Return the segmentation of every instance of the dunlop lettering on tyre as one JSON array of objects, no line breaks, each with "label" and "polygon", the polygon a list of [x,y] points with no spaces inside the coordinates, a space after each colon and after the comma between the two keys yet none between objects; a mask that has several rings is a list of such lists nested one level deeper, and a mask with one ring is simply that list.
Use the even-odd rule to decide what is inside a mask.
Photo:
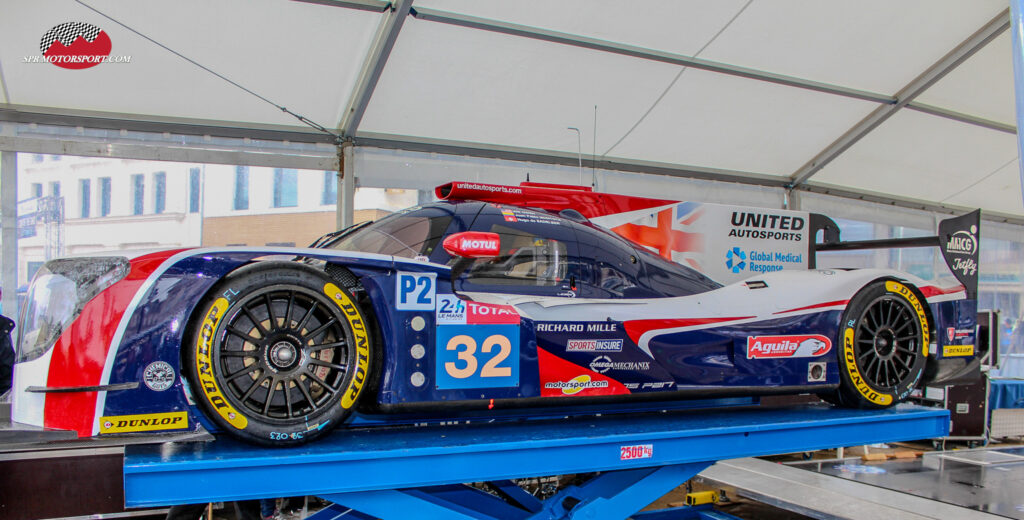
[{"label": "dunlop lettering on tyre", "polygon": [[348,418],[372,373],[372,334],[367,317],[351,295],[318,269],[292,262],[267,261],[250,264],[229,274],[210,291],[210,296],[191,321],[192,347],[184,350],[183,364],[198,404],[207,417],[228,434],[258,444],[277,446],[305,443],[323,435]]},{"label": "dunlop lettering on tyre", "polygon": [[213,363],[211,353],[214,333],[230,304],[226,298],[217,298],[204,314],[205,316],[199,330],[197,342],[195,348],[195,366],[200,388],[206,400],[215,411],[230,425],[239,430],[244,430],[248,423],[247,419],[228,403],[220,389],[213,371]]},{"label": "dunlop lettering on tyre", "polygon": [[909,285],[893,281],[872,283],[856,294],[843,314],[840,332],[840,386],[837,400],[847,405],[865,408],[885,408],[906,399],[923,374],[929,337],[929,325],[927,311],[921,300]]},{"label": "dunlop lettering on tyre", "polygon": [[343,408],[348,409],[352,408],[358,399],[369,373],[369,361],[370,357],[369,344],[369,337],[365,320],[362,316],[357,305],[338,287],[332,283],[327,283],[323,289],[324,293],[338,304],[346,318],[355,338],[356,360],[356,370],[348,386],[344,392],[340,403]]}]

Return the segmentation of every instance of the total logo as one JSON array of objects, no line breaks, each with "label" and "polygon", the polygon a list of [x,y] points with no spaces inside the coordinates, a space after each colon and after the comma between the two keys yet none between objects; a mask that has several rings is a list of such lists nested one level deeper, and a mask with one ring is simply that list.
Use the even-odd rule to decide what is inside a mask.
[{"label": "total logo", "polygon": [[819,357],[831,351],[832,343],[830,339],[822,335],[781,335],[777,336],[751,336],[747,338],[747,359]]},{"label": "total logo", "polygon": [[969,231],[965,230],[959,230],[952,234],[948,239],[946,245],[946,249],[947,253],[973,255],[977,250],[977,240],[976,235],[978,226],[972,225]]},{"label": "total logo", "polygon": [[726,267],[734,273],[739,273],[745,269],[747,254],[738,247],[734,247],[726,253]]}]

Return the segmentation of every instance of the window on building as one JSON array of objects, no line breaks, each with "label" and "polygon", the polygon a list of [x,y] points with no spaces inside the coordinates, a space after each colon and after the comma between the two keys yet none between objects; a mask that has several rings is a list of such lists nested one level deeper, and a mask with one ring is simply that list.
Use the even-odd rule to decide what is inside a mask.
[{"label": "window on building", "polygon": [[201,172],[200,168],[190,168],[189,173],[189,213],[198,213],[200,209],[200,194]]},{"label": "window on building", "polygon": [[90,218],[91,188],[91,183],[90,179],[80,179],[80,209],[81,207],[80,216],[82,218]]},{"label": "window on building", "polygon": [[50,183],[50,195],[54,197],[59,197],[61,194],[61,187],[59,181],[54,181]]},{"label": "window on building", "polygon": [[249,208],[249,168],[246,166],[237,166],[235,176],[235,188],[233,209],[238,210],[244,210]]},{"label": "window on building", "polygon": [[134,174],[131,176],[132,184],[132,215],[142,215],[144,211],[144,176],[141,174]]},{"label": "window on building", "polygon": [[273,206],[278,208],[283,207],[293,207],[297,206],[297,170],[293,169],[281,169],[279,168],[274,170],[273,187]]},{"label": "window on building", "polygon": [[100,189],[100,216],[103,217],[110,215],[111,211],[111,177],[99,177]]},{"label": "window on building", "polygon": [[327,205],[336,204],[337,200],[337,173],[332,171],[323,171],[323,187],[321,205]]},{"label": "window on building", "polygon": [[166,207],[166,173],[161,171],[154,173],[154,213],[159,214],[164,212]]},{"label": "window on building", "polygon": [[43,192],[42,183],[31,183],[31,198],[37,198],[42,197]]}]

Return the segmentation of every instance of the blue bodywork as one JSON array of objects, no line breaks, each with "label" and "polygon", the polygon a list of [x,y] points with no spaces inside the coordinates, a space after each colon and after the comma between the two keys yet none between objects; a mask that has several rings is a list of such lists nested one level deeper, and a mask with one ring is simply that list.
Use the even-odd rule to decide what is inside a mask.
[{"label": "blue bodywork", "polygon": [[[591,369],[625,386],[629,394],[647,394],[649,399],[698,398],[710,395],[750,395],[758,393],[829,390],[839,385],[838,346],[820,358],[747,359],[746,342],[749,336],[818,334],[837,339],[842,311],[832,309],[789,317],[658,335],[648,345],[650,356],[626,333],[623,321],[580,322],[586,332],[538,332],[537,322],[525,317],[513,323],[438,323],[438,302],[457,302],[448,265],[453,259],[439,246],[426,259],[414,260],[313,249],[289,251],[287,259],[262,249],[230,248],[187,252],[161,274],[133,312],[114,360],[109,383],[139,382],[146,367],[157,360],[168,362],[179,376],[170,391],[153,391],[142,384],[136,389],[108,392],[103,415],[124,415],[188,410],[191,424],[213,428],[191,402],[181,365],[181,349],[190,341],[195,311],[224,276],[253,261],[290,260],[345,268],[355,276],[376,321],[376,343],[381,355],[376,384],[363,396],[354,423],[416,421],[423,417],[460,418],[494,408],[490,416],[529,416],[537,411],[507,409],[545,405],[577,406],[566,399],[543,397],[540,350],[582,369]],[[669,265],[619,239],[600,244],[602,233],[577,223],[554,225],[547,221],[520,226],[530,233],[557,240],[565,245],[566,267],[556,284],[529,286],[488,286],[459,279],[455,287],[461,291],[487,291],[555,297],[604,298],[652,298],[699,294],[720,286],[694,271]],[[510,338],[509,355],[490,367],[500,375],[488,380],[473,372],[468,381],[449,377],[445,362],[459,370],[458,349],[443,348],[460,336],[482,345],[492,337]],[[974,345],[975,301],[959,299],[930,305],[935,336],[949,329],[971,332],[954,341]],[[436,211],[448,211],[446,235],[468,230],[486,230],[501,222],[495,206],[478,203],[449,204]],[[595,279],[598,266],[618,267],[621,285],[598,284]],[[572,340],[601,341],[603,351],[569,351],[566,346]],[[808,375],[808,360],[824,363],[824,376],[811,382]],[[606,396],[605,409],[614,409],[620,396]],[[390,419],[379,412],[407,412]],[[458,402],[459,408],[444,408]]]}]

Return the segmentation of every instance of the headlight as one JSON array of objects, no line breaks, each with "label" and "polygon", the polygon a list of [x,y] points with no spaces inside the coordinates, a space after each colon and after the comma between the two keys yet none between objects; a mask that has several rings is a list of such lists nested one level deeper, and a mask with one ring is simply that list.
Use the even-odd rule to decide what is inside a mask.
[{"label": "headlight", "polygon": [[129,259],[122,257],[92,257],[51,260],[39,269],[30,286],[21,316],[17,344],[17,362],[31,361],[41,356],[54,345],[62,332],[81,312],[85,304],[105,289],[124,278],[130,271]]}]

